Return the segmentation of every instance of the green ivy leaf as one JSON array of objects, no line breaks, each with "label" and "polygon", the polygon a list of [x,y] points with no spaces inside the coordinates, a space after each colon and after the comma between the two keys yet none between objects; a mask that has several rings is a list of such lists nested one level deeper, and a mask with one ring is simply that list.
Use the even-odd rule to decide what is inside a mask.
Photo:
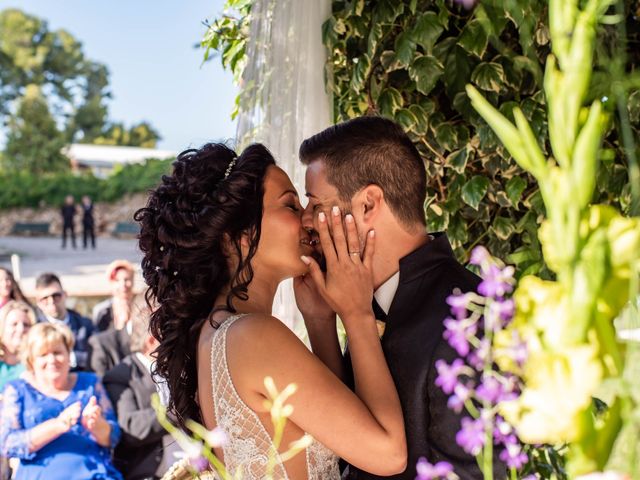
[{"label": "green ivy leaf", "polygon": [[383,35],[382,26],[379,24],[372,25],[368,36],[367,47],[367,54],[372,58],[378,46],[379,41],[381,40]]},{"label": "green ivy leaf", "polygon": [[465,25],[457,43],[468,52],[473,54],[480,58],[483,56],[486,50],[488,42],[488,37],[484,28],[478,19],[474,19]]},{"label": "green ivy leaf", "polygon": [[403,109],[398,110],[395,115],[395,119],[406,131],[413,130],[417,122],[417,119],[413,113],[408,109]]},{"label": "green ivy leaf", "polygon": [[444,80],[449,98],[453,98],[455,94],[464,90],[471,77],[471,73],[473,68],[472,61],[466,51],[456,44],[450,51],[446,58]]},{"label": "green ivy leaf", "polygon": [[342,19],[338,19],[333,26],[334,31],[339,35],[344,35],[346,32],[346,27],[345,23]]},{"label": "green ivy leaf", "polygon": [[446,157],[446,165],[450,168],[459,173],[463,173],[467,164],[468,155],[468,151],[466,146],[461,149],[455,151]]},{"label": "green ivy leaf", "polygon": [[425,52],[430,53],[438,38],[444,30],[438,19],[437,13],[429,11],[424,13],[420,16],[411,32],[412,38],[415,43],[423,48]]},{"label": "green ivy leaf", "polygon": [[504,68],[499,63],[491,62],[483,62],[475,68],[471,76],[471,80],[480,88],[487,91],[499,92],[504,84],[505,80]]},{"label": "green ivy leaf", "polygon": [[416,44],[413,40],[409,32],[403,32],[396,38],[395,45],[396,59],[399,63],[404,68],[408,67],[412,60],[414,56],[416,49]]},{"label": "green ivy leaf", "polygon": [[359,57],[355,68],[353,74],[351,81],[351,88],[356,91],[360,91],[363,87],[371,66],[371,61],[369,55],[364,55]]},{"label": "green ivy leaf", "polygon": [[495,234],[499,239],[504,241],[508,240],[515,231],[515,227],[512,220],[510,218],[499,216],[494,221],[490,228]]},{"label": "green ivy leaf", "polygon": [[523,193],[527,186],[527,181],[520,176],[514,176],[506,183],[505,190],[507,195],[512,205],[517,208],[518,204]]},{"label": "green ivy leaf", "polygon": [[385,50],[380,57],[380,61],[382,66],[386,72],[389,72],[403,68],[401,64],[397,60],[395,51],[390,50]]},{"label": "green ivy leaf", "polygon": [[427,214],[427,225],[428,231],[432,232],[436,232],[443,231],[447,230],[449,223],[449,211],[442,209],[437,203],[432,203],[429,207]]},{"label": "green ivy leaf", "polygon": [[440,123],[436,128],[435,133],[436,139],[439,145],[446,151],[452,151],[457,143],[457,139],[456,132],[455,128],[448,122]]},{"label": "green ivy leaf", "polygon": [[490,182],[486,177],[480,175],[476,175],[464,184],[462,188],[462,200],[468,205],[477,210],[480,203],[486,194],[488,190]]},{"label": "green ivy leaf", "polygon": [[386,116],[393,117],[398,109],[402,108],[404,103],[402,95],[399,91],[391,87],[387,87],[389,88],[384,89],[380,96],[378,103],[379,108],[382,114]]},{"label": "green ivy leaf", "polygon": [[414,126],[414,130],[417,134],[421,135],[425,135],[429,127],[429,116],[426,110],[422,106],[414,104],[409,107],[410,112],[415,116],[416,122]]},{"label": "green ivy leaf", "polygon": [[417,90],[424,95],[428,95],[433,89],[444,71],[444,67],[435,57],[429,56],[421,56],[415,59],[408,69],[410,78],[415,81]]}]

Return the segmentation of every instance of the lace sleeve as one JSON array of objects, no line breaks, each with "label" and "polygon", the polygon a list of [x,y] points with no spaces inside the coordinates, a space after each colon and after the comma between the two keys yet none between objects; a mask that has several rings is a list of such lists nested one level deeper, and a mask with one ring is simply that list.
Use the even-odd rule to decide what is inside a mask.
[{"label": "lace sleeve", "polygon": [[110,448],[114,448],[120,439],[121,435],[121,430],[118,424],[116,415],[110,400],[105,389],[100,380],[96,380],[95,391],[96,398],[101,408],[104,417],[111,427],[110,434]]},{"label": "lace sleeve", "polygon": [[21,459],[31,459],[35,457],[36,453],[30,451],[30,430],[24,428],[21,422],[21,416],[23,409],[23,400],[20,394],[14,385],[10,384],[5,387],[0,405],[0,455],[7,457],[13,457]]}]

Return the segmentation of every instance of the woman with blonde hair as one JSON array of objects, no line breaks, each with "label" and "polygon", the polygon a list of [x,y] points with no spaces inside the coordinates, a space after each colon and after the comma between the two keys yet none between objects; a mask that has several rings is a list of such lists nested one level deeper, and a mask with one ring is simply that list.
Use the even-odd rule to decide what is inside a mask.
[{"label": "woman with blonde hair", "polygon": [[14,479],[82,480],[93,478],[122,480],[122,475],[111,465],[110,452],[120,438],[120,431],[111,404],[101,383],[95,374],[87,372],[70,373],[70,355],[74,342],[72,331],[62,324],[40,323],[29,329],[23,354],[23,359],[27,369],[26,375],[7,384],[4,391],[2,411],[0,415],[0,455],[18,458],[21,462]]},{"label": "woman with blonde hair", "polygon": [[6,383],[19,377],[24,372],[24,366],[20,361],[20,351],[24,338],[31,326],[36,323],[36,318],[34,313],[30,306],[23,302],[14,300],[11,300],[0,309],[0,392]]}]

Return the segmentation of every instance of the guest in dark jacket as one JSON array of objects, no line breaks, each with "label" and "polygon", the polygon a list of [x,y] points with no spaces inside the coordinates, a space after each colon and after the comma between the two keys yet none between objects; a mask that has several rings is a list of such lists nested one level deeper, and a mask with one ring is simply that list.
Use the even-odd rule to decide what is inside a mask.
[{"label": "guest in dark jacket", "polygon": [[159,423],[151,404],[151,395],[156,392],[156,387],[151,375],[152,353],[158,344],[157,340],[149,334],[149,321],[150,311],[142,301],[135,305],[132,317],[131,354],[126,356],[121,362],[105,374],[103,381],[108,394],[116,410],[119,424],[122,430],[122,437],[114,453],[114,462],[127,480],[157,479],[163,475],[174,460],[173,452],[178,450],[171,438]]},{"label": "guest in dark jacket", "polygon": [[94,332],[94,326],[91,320],[66,307],[66,293],[62,287],[59,277],[52,273],[43,273],[36,280],[36,297],[37,305],[40,311],[39,320],[51,323],[63,324],[70,328],[74,336],[74,346],[70,356],[71,366],[72,371],[88,369],[88,358],[89,340]]},{"label": "guest in dark jacket", "polygon": [[86,249],[88,245],[88,240],[92,241],[91,242],[92,249],[95,249],[96,246],[95,241],[95,226],[93,210],[93,204],[90,198],[86,195],[82,197],[82,211],[83,215],[82,219],[83,231],[83,248]]},{"label": "guest in dark jacket", "polygon": [[73,196],[69,195],[65,198],[65,202],[61,209],[61,213],[63,225],[62,234],[62,249],[66,248],[67,232],[71,233],[70,234],[73,248],[76,249],[76,243],[74,219],[76,212],[76,207]]},{"label": "guest in dark jacket", "polygon": [[89,340],[88,352],[89,362],[89,368],[100,376],[102,376],[109,370],[122,361],[125,357],[131,353],[130,346],[132,325],[129,320],[123,329],[117,330],[112,328],[94,335]]}]

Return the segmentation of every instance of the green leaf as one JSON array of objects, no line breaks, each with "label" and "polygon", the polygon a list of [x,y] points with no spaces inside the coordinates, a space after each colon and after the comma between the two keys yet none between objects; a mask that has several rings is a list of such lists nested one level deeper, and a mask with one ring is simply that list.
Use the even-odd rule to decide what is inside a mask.
[{"label": "green leaf", "polygon": [[449,211],[442,209],[437,203],[432,203],[429,207],[426,217],[427,217],[427,227],[429,232],[435,232],[447,230],[449,223]]},{"label": "green leaf", "polygon": [[399,91],[392,87],[387,87],[389,88],[384,89],[380,96],[378,103],[379,108],[382,114],[391,117],[393,117],[398,109],[402,108],[404,103],[402,95]]},{"label": "green leaf", "polygon": [[385,71],[389,72],[403,68],[401,64],[397,60],[395,52],[390,50],[385,50],[380,57],[380,62]]},{"label": "green leaf", "polygon": [[453,169],[455,171],[459,173],[463,173],[467,164],[468,154],[467,146],[455,151],[446,157],[446,165]]},{"label": "green leaf", "polygon": [[411,32],[412,37],[414,42],[425,50],[425,52],[430,53],[437,40],[444,30],[438,19],[437,13],[429,11],[424,13],[420,16]]},{"label": "green leaf", "polygon": [[508,240],[515,231],[515,227],[512,220],[510,218],[499,216],[494,221],[490,228],[495,234],[499,239],[504,241]]},{"label": "green leaf", "polygon": [[456,129],[451,124],[446,122],[439,124],[436,128],[435,133],[436,139],[439,145],[446,151],[452,151],[457,143]]},{"label": "green leaf", "polygon": [[484,28],[478,19],[474,19],[465,25],[457,43],[468,52],[473,54],[480,58],[483,56],[486,50],[488,42],[488,37]]},{"label": "green leaf", "polygon": [[353,75],[351,81],[351,88],[356,91],[360,91],[363,87],[371,66],[371,62],[369,56],[365,54],[357,59],[358,61],[354,70]]},{"label": "green leaf", "polygon": [[410,105],[409,109],[416,119],[414,130],[417,134],[422,135],[426,135],[429,125],[429,116],[426,110],[422,106],[418,105]]},{"label": "green leaf", "polygon": [[527,186],[527,181],[520,176],[513,176],[507,183],[505,189],[507,195],[512,205],[517,208],[518,204],[523,193]]},{"label": "green leaf", "polygon": [[395,120],[402,126],[405,131],[413,129],[417,122],[417,119],[413,113],[408,109],[399,109],[395,115]]},{"label": "green leaf", "polygon": [[480,203],[486,194],[488,190],[490,182],[486,177],[480,175],[476,175],[464,184],[462,188],[462,200],[468,205],[477,210]]},{"label": "green leaf", "polygon": [[412,60],[414,56],[416,48],[416,44],[413,40],[409,32],[402,32],[396,39],[395,43],[396,59],[399,63],[404,68],[408,67]]},{"label": "green leaf", "polygon": [[339,35],[342,35],[346,33],[346,26],[344,21],[341,18],[337,20],[333,26],[334,31]]},{"label": "green leaf", "polygon": [[381,24],[373,24],[368,36],[367,47],[367,54],[372,58],[377,48],[379,42],[383,35],[382,28]]},{"label": "green leaf", "polygon": [[447,88],[447,94],[450,98],[454,98],[457,93],[465,90],[465,86],[470,80],[473,67],[472,60],[466,51],[456,44],[449,52],[446,58],[445,65],[444,81]]},{"label": "green leaf", "polygon": [[487,91],[492,91],[499,92],[504,84],[505,80],[504,68],[499,63],[491,62],[483,62],[476,67],[473,72],[471,78],[472,82],[476,84],[480,88]]},{"label": "green leaf", "polygon": [[410,78],[415,81],[417,90],[424,95],[428,95],[433,89],[444,71],[444,67],[435,57],[429,56],[422,56],[415,59],[408,69]]}]

